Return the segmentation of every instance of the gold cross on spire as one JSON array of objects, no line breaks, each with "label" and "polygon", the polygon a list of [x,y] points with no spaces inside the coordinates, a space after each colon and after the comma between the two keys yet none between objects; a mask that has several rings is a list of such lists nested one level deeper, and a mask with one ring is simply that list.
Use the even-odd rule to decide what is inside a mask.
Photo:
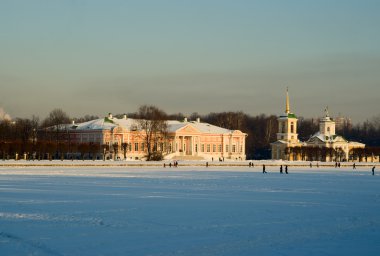
[{"label": "gold cross on spire", "polygon": [[289,101],[288,86],[286,89],[286,108],[285,113],[288,114],[290,113],[290,106]]}]

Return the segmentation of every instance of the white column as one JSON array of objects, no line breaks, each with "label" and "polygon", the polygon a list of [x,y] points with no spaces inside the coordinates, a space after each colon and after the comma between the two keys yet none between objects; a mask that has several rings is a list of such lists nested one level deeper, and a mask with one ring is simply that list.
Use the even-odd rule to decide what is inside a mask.
[{"label": "white column", "polygon": [[241,154],[243,158],[243,155],[245,159],[245,134],[242,138],[242,151]]},{"label": "white column", "polygon": [[184,136],[180,136],[182,137],[181,140],[181,145],[180,149],[182,150],[182,155],[186,154],[185,153],[184,150],[185,152],[184,147]]},{"label": "white column", "polygon": [[232,137],[230,134],[229,139],[229,144],[228,151],[228,155],[231,159],[232,151]]},{"label": "white column", "polygon": [[195,152],[194,147],[194,138],[195,137],[191,136],[191,141],[190,139],[191,147],[191,154],[193,157],[194,154],[194,150]]}]

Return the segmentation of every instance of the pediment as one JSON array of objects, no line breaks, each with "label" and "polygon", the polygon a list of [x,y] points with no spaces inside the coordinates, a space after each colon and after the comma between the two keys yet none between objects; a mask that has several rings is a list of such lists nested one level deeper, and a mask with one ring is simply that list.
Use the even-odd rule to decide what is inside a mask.
[{"label": "pediment", "polygon": [[181,133],[188,134],[199,133],[201,132],[190,124],[187,125],[177,130],[176,133]]},{"label": "pediment", "polygon": [[234,130],[232,134],[236,135],[240,135],[245,134],[239,130]]},{"label": "pediment", "polygon": [[114,129],[113,127],[113,132],[116,133],[123,133],[124,129],[121,127],[115,127]]}]

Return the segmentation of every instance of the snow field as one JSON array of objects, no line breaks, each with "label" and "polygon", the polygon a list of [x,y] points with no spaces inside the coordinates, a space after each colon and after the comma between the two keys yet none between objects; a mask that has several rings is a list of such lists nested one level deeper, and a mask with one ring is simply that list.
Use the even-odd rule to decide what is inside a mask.
[{"label": "snow field", "polygon": [[350,168],[319,168],[291,167],[289,175],[279,173],[279,167],[267,167],[268,174],[261,174],[261,167],[250,168],[246,167],[187,167],[171,168],[153,167],[135,168],[95,167],[0,167],[0,255],[377,255],[380,250],[380,175],[371,176],[368,166],[355,171]]}]

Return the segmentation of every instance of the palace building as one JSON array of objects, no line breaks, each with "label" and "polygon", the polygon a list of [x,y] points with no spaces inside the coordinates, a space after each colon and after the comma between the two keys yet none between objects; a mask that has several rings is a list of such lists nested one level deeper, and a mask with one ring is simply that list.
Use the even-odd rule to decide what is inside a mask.
[{"label": "palace building", "polygon": [[[198,118],[194,121],[188,121],[186,117],[183,121],[176,121],[172,120],[166,121],[167,127],[167,134],[165,134],[165,139],[161,139],[154,147],[164,155],[165,159],[199,160],[204,159],[209,159],[220,160],[224,159],[245,160],[246,156],[245,149],[245,143],[247,134],[237,130],[232,130],[226,129],[203,122]],[[139,128],[138,120],[129,118],[125,115],[121,118],[115,118],[110,114],[106,117],[82,123],[68,125],[66,129],[71,141],[78,143],[95,143],[102,146],[104,151],[98,153],[106,158],[124,158],[122,144],[127,146],[126,158],[132,160],[139,160],[145,158],[147,151],[146,141],[144,137],[144,131]]]},{"label": "palace building", "polygon": [[272,155],[272,159],[292,160],[323,161],[347,161],[354,160],[352,153],[355,148],[364,148],[365,144],[357,142],[349,141],[341,136],[336,134],[335,129],[335,122],[329,115],[327,107],[325,110],[325,116],[319,120],[319,131],[310,137],[305,143],[298,140],[297,127],[297,119],[296,115],[290,112],[289,95],[287,89],[286,96],[286,106],[285,113],[278,117],[278,126],[277,141],[272,143],[271,142]]}]

